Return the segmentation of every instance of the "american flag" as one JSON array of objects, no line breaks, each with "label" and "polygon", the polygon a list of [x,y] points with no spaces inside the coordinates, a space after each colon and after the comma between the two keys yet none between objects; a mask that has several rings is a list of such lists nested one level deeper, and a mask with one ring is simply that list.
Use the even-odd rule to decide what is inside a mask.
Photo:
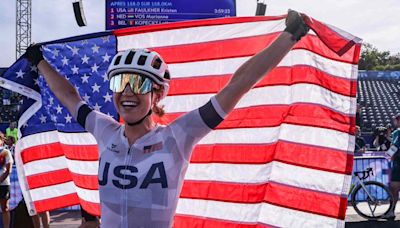
[{"label": "american flag", "polygon": [[[313,31],[301,40],[277,66],[244,97],[221,125],[202,140],[193,152],[176,212],[174,227],[225,227],[229,226],[242,227],[343,227],[353,160],[356,94],[357,65],[360,51],[360,39],[309,17],[307,22]],[[179,116],[204,104],[223,87],[238,67],[252,56],[270,44],[285,28],[285,16],[271,17],[254,17],[217,19],[183,22],[117,30],[111,32],[62,40],[44,44],[44,54],[47,60],[75,85],[83,98],[95,108],[116,118],[105,73],[109,62],[116,52],[132,48],[147,48],[159,52],[168,64],[173,78],[168,96],[162,101],[168,114],[163,121],[167,124]],[[19,123],[22,135],[17,147],[17,162],[20,181],[24,189],[24,197],[31,212],[40,212],[79,203],[91,213],[99,214],[99,199],[97,189],[97,156],[96,143],[91,135],[82,130],[52,95],[42,78],[34,79],[35,71],[24,59],[19,59],[5,74],[1,84],[31,97],[23,102],[29,106],[21,116]],[[13,82],[29,87],[33,90],[20,86],[18,90],[11,86]]]}]

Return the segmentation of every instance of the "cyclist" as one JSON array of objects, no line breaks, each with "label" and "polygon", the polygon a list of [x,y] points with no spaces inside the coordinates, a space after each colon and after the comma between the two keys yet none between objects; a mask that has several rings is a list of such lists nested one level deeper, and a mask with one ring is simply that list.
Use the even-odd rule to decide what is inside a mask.
[{"label": "cyclist", "polygon": [[309,28],[304,22],[302,16],[295,11],[289,11],[286,20],[286,29],[271,45],[247,61],[236,71],[227,85],[203,106],[187,113],[167,126],[161,126],[155,123],[151,117],[153,112],[162,116],[163,110],[157,104],[168,92],[170,77],[167,65],[157,53],[143,49],[135,49],[117,53],[109,66],[108,72],[115,108],[126,124],[123,125],[106,115],[94,110],[83,102],[76,90],[65,78],[61,76],[45,61],[38,46],[32,46],[27,51],[27,59],[38,67],[52,91],[60,101],[73,115],[77,122],[94,135],[98,143],[100,155],[99,164],[99,186],[102,220],[102,227],[171,227],[180,192],[193,147],[207,134],[219,124],[238,102],[240,98],[277,65],[301,37],[307,33]]},{"label": "cyclist", "polygon": [[391,212],[389,213],[387,217],[390,218],[394,219],[395,217],[395,208],[399,197],[398,196],[400,189],[400,153],[397,152],[400,147],[400,114],[398,114],[393,117],[394,127],[395,125],[396,129],[392,134],[391,136],[392,140],[392,144],[388,151],[387,152],[392,158],[392,167],[391,172],[390,189],[395,203],[393,208]]}]

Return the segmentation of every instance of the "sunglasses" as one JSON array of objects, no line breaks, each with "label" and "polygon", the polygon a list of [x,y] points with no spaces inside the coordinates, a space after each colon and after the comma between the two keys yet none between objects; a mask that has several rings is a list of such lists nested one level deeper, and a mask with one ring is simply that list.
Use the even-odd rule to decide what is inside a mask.
[{"label": "sunglasses", "polygon": [[130,87],[134,94],[139,94],[143,95],[148,93],[152,91],[153,87],[153,82],[148,78],[139,74],[135,73],[122,73],[114,76],[110,79],[110,88],[113,92],[120,93],[124,91],[125,87],[129,84]]}]

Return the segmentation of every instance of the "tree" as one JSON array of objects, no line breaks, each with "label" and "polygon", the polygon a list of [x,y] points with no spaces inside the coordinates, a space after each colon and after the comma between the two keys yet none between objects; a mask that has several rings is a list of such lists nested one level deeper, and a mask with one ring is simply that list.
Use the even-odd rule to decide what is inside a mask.
[{"label": "tree", "polygon": [[359,63],[359,69],[362,70],[400,70],[400,53],[394,54],[396,55],[391,55],[389,51],[380,51],[375,47],[372,45],[368,43],[364,43],[362,46],[360,58]]}]

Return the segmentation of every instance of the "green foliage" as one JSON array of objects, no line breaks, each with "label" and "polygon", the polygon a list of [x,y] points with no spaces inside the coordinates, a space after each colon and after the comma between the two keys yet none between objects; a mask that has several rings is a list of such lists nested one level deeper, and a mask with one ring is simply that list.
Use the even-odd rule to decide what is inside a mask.
[{"label": "green foliage", "polygon": [[359,63],[359,70],[379,70],[384,71],[388,70],[389,71],[400,70],[400,53],[394,54],[396,55],[391,55],[389,51],[380,51],[375,47],[372,45],[368,43],[364,43],[362,47]]}]

